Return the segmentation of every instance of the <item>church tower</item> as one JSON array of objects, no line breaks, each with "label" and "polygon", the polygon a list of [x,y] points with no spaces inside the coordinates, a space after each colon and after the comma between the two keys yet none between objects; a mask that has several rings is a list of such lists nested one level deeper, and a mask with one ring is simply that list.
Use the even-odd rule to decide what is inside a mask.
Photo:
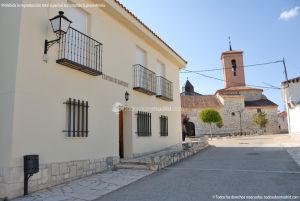
[{"label": "church tower", "polygon": [[221,54],[221,58],[223,73],[224,84],[225,88],[236,86],[245,86],[244,63],[243,65],[243,51],[238,51],[232,50],[230,40],[229,42],[229,51],[226,51]]}]

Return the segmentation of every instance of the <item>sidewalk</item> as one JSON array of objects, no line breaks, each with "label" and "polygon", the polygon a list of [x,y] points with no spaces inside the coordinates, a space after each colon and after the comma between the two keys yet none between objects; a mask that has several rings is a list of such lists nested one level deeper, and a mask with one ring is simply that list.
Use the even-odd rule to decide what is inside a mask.
[{"label": "sidewalk", "polygon": [[100,197],[108,193],[118,189],[129,184],[138,180],[153,173],[153,171],[145,170],[139,170],[121,169],[116,171],[109,171],[69,182],[68,183],[52,187],[33,193],[27,196],[14,199],[14,201],[90,201]]},{"label": "sidewalk", "polygon": [[199,140],[197,141],[184,142],[181,147],[176,146],[143,156],[132,159],[122,159],[127,162],[116,166],[116,171],[109,171],[69,182],[64,184],[48,188],[31,194],[27,196],[14,199],[14,201],[89,201],[93,200],[127,185],[140,179],[168,166],[181,160],[197,153],[208,146],[207,140]]}]

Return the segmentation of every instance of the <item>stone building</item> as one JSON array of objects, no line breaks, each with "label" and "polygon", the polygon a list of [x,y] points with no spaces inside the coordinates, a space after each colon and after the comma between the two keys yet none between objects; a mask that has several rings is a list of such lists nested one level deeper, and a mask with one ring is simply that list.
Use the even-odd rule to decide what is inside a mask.
[{"label": "stone building", "polygon": [[279,112],[278,115],[278,124],[280,132],[281,133],[288,133],[288,129],[287,116],[287,112],[285,111],[281,112]]},{"label": "stone building", "polygon": [[266,112],[269,123],[267,125],[265,130],[270,133],[279,133],[277,110],[278,105],[269,100],[263,93],[262,89],[246,86],[245,81],[245,76],[243,64],[243,51],[235,51],[231,50],[221,53],[221,59],[223,71],[223,76],[225,88],[217,90],[214,95],[202,95],[194,91],[194,88],[188,80],[182,90],[181,97],[181,105],[183,109],[183,114],[186,114],[190,119],[195,128],[195,135],[197,136],[209,133],[209,125],[201,122],[198,119],[199,112],[207,108],[211,108],[217,110],[221,114],[224,124],[222,128],[217,128],[215,125],[213,131],[215,134],[250,133],[254,133],[258,132],[259,127],[253,123],[253,115],[258,112]]}]

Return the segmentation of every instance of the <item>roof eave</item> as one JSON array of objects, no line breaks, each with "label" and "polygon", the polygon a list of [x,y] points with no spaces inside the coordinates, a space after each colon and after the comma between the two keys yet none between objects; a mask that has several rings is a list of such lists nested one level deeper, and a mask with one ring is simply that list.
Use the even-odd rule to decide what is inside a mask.
[{"label": "roof eave", "polygon": [[175,63],[178,67],[180,69],[184,68],[187,64],[187,61],[184,59],[173,49],[156,34],[147,26],[140,20],[122,4],[117,0],[112,1],[110,0],[102,0],[105,4],[105,8],[102,10],[108,13],[108,11],[113,11],[109,14],[113,14],[113,18],[114,17],[120,22],[126,25],[128,25],[127,27],[141,38],[143,39],[155,48],[157,49],[165,56]]}]

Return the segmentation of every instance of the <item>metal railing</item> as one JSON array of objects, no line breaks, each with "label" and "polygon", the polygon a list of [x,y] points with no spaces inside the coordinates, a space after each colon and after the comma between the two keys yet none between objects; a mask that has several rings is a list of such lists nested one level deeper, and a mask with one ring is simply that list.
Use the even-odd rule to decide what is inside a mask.
[{"label": "metal railing", "polygon": [[173,86],[172,82],[161,76],[157,76],[157,91],[156,95],[157,97],[167,101],[172,101],[173,99]]},{"label": "metal railing", "polygon": [[92,75],[98,75],[102,74],[102,44],[94,39],[79,31],[71,27],[70,27],[67,33],[60,39],[58,57],[57,63],[79,70]]},{"label": "metal railing", "polygon": [[134,89],[136,90],[147,94],[152,95],[156,94],[156,75],[154,72],[139,64],[135,64],[137,65],[134,65]]}]

